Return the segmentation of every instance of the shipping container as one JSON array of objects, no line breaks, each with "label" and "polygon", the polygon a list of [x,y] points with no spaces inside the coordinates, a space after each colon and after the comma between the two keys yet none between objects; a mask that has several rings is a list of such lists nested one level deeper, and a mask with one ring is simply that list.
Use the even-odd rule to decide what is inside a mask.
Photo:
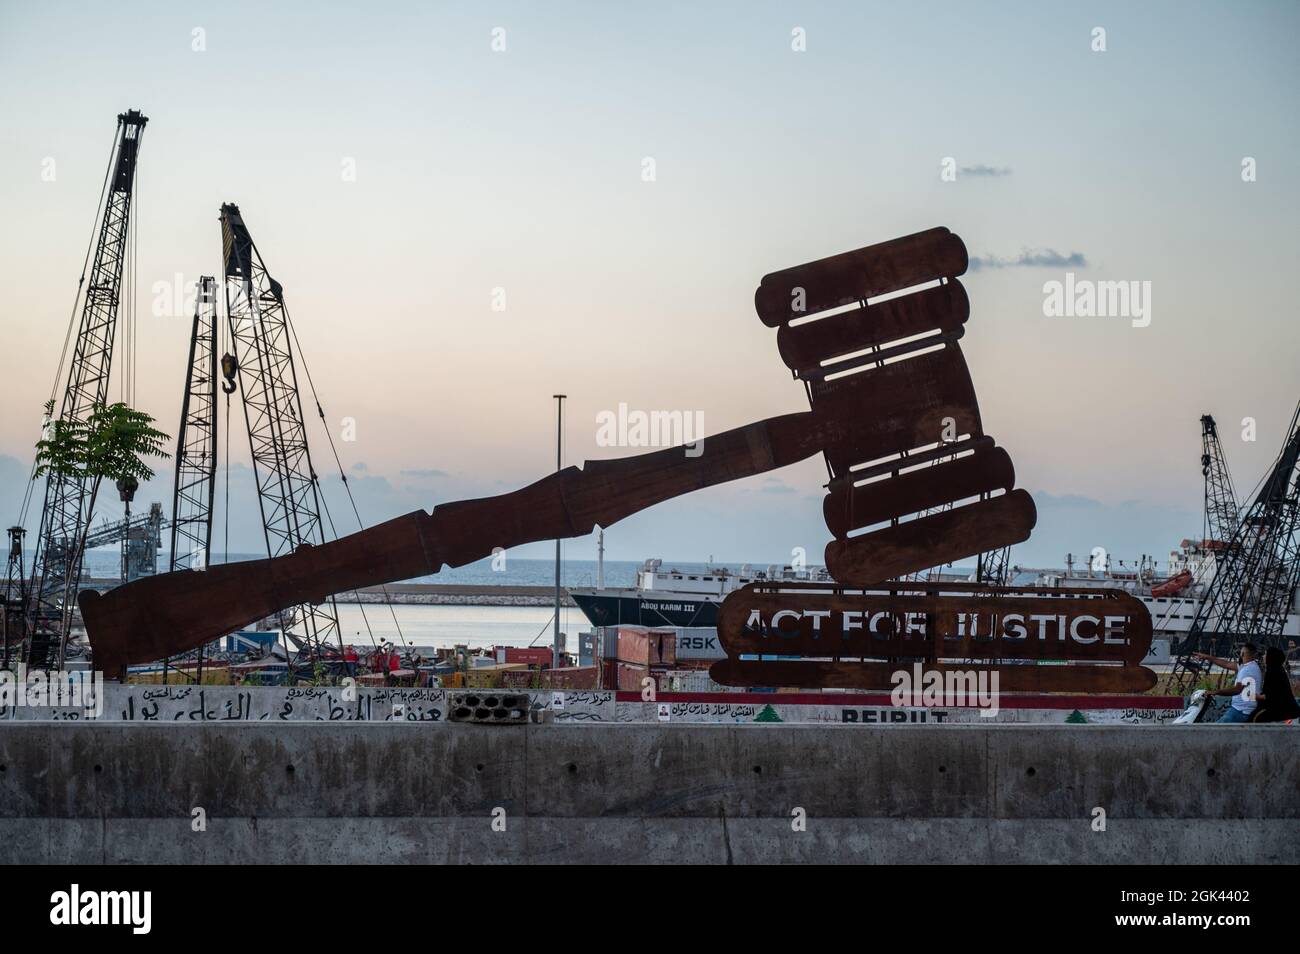
[{"label": "shipping container", "polygon": [[583,666],[590,666],[597,665],[600,655],[600,634],[595,631],[579,633],[579,652],[578,665]]},{"label": "shipping container", "polygon": [[[552,646],[528,647],[498,646],[496,650],[496,659],[498,664],[522,664],[535,668],[551,668],[553,660],[553,650]],[[562,656],[560,665],[564,665]]]},{"label": "shipping container", "polygon": [[688,660],[707,664],[713,661],[726,658],[726,653],[718,640],[716,627],[678,627],[676,631],[675,651],[678,664]]},{"label": "shipping container", "polygon": [[665,672],[660,675],[658,682],[660,689],[665,692],[675,692],[710,693],[736,691],[730,687],[726,687],[714,682],[709,676],[707,669],[695,670],[688,670],[678,669]]},{"label": "shipping container", "polygon": [[655,681],[655,689],[659,690],[659,680],[662,670],[653,670],[649,667],[619,661],[617,665],[617,688],[621,690],[640,692],[645,688],[643,680],[649,677]]},{"label": "shipping container", "polygon": [[528,667],[522,664],[506,664],[504,665],[491,665],[473,668],[465,674],[465,685],[470,688],[498,688],[502,686],[503,673],[512,671],[530,674]]},{"label": "shipping container", "polygon": [[617,658],[620,662],[648,666],[673,666],[676,660],[676,634],[672,628],[663,628],[655,629],[639,626],[620,626],[618,630],[617,645]]},{"label": "shipping container", "polygon": [[569,667],[558,669],[509,671],[502,674],[501,684],[503,688],[564,689],[562,690],[598,689],[599,669],[593,665],[587,667]]},{"label": "shipping container", "polygon": [[618,627],[610,626],[600,627],[600,639],[601,655],[603,658],[612,660],[617,658],[617,645]]}]

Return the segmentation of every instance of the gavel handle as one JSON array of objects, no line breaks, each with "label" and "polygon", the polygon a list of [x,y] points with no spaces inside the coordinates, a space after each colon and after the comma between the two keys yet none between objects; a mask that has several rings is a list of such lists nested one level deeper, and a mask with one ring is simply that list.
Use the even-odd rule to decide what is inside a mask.
[{"label": "gavel handle", "polygon": [[304,546],[285,556],[212,566],[202,571],[182,570],[139,579],[102,594],[92,590],[81,591],[79,603],[97,666],[108,678],[123,677],[126,666],[178,655],[294,605],[323,602],[330,594],[436,573],[445,565],[457,567],[525,543],[585,535],[653,505],[697,489],[761,473],[805,459],[842,436],[843,423],[810,411],[781,416],[727,431],[699,443],[565,469],[509,494],[439,505],[430,513],[417,511],[327,543]]}]

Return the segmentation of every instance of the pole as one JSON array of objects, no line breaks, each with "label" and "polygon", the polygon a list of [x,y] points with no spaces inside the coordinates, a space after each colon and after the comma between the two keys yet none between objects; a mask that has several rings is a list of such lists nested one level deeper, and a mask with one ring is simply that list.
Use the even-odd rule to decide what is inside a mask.
[{"label": "pole", "polygon": [[596,583],[597,589],[605,589],[604,574],[604,557],[605,549],[604,544],[603,529],[600,529],[598,537],[598,549],[597,578]]},{"label": "pole", "polygon": [[[557,537],[555,545],[554,618],[552,668],[560,669],[561,651],[560,617],[561,603],[561,541]],[[557,438],[556,469],[558,473],[562,466],[563,402],[567,395],[557,394],[553,396],[557,402]]]},{"label": "pole", "polygon": [[120,562],[121,574],[121,579],[123,583],[129,582],[129,553],[131,522],[131,500],[125,500],[125,530],[122,541]]}]

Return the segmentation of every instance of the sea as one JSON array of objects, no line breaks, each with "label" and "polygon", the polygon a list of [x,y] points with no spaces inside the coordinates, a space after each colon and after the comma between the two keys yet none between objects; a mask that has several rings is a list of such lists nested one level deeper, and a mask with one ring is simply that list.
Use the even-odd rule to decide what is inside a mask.
[{"label": "sea", "polygon": [[[551,645],[554,634],[554,610],[544,606],[489,606],[338,603],[337,607],[343,640],[362,649],[388,639],[399,645],[442,647],[464,644],[473,647]],[[553,560],[509,558],[490,559],[407,581],[447,584],[517,586],[552,586],[555,574]],[[84,568],[91,577],[100,579],[120,576],[120,552],[116,547],[88,551]],[[578,635],[593,627],[576,607],[561,607],[560,630],[567,652],[577,652]],[[560,578],[565,586],[595,586],[597,573],[596,560],[563,560]],[[611,587],[634,587],[640,561],[604,561],[604,585]],[[663,570],[702,573],[724,567],[738,574],[744,565],[663,560]],[[259,558],[261,554],[232,554],[230,562]],[[159,553],[159,569],[168,566],[168,553]],[[768,564],[752,564],[749,569],[766,569]]]},{"label": "sea", "polygon": [[[525,586],[552,586],[555,578],[554,560],[513,558],[507,554],[498,560],[489,558],[457,568],[448,568],[437,574],[414,578],[403,582],[474,585]],[[95,579],[111,579],[120,577],[120,550],[114,546],[87,551],[84,571]],[[597,561],[565,558],[562,563],[561,581],[564,586],[594,586],[597,578]],[[635,585],[637,572],[642,564],[637,561],[606,560],[604,564],[605,586],[616,587]],[[691,573],[726,566],[736,572],[742,565],[672,562],[665,560],[662,567],[666,570],[672,568]],[[264,558],[266,554],[236,553],[230,555],[229,563]],[[170,554],[164,550],[159,552],[158,565],[160,572],[169,566]],[[768,564],[754,564],[753,569],[766,569]],[[213,556],[213,563],[225,562],[218,556]],[[27,558],[29,567],[33,556],[29,552]]]},{"label": "sea", "polygon": [[[386,639],[400,645],[448,647],[461,643],[473,647],[551,645],[554,634],[554,610],[543,606],[487,606],[338,603],[337,607],[343,639],[363,649]],[[406,581],[445,584],[518,586],[552,586],[555,578],[554,560],[511,558],[507,555],[504,560],[487,559],[461,567]],[[115,547],[88,551],[84,570],[95,579],[108,579],[120,577],[120,550]],[[593,627],[576,607],[561,607],[560,628],[567,652],[577,652],[577,635]],[[563,560],[561,578],[565,586],[595,586],[597,575],[596,560]],[[634,586],[640,561],[604,561],[604,585],[612,587]],[[695,573],[727,565],[664,561],[663,568]],[[231,554],[230,562],[261,558],[262,554]],[[159,553],[159,570],[169,565],[169,554],[165,551]],[[737,573],[742,564],[727,567]],[[766,563],[754,567],[766,569]]]}]

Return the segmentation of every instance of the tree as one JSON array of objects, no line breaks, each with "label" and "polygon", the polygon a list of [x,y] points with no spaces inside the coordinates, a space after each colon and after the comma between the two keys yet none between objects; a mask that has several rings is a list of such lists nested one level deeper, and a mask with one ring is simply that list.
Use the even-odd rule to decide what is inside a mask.
[{"label": "tree", "polygon": [[[85,421],[53,419],[54,403],[53,399],[45,404],[46,419],[51,421],[45,436],[36,446],[36,466],[33,480],[52,475],[90,483],[89,504],[80,528],[81,537],[67,551],[62,634],[70,630],[74,586],[73,569],[79,565],[100,485],[104,479],[148,481],[155,474],[145,461],[149,457],[170,457],[163,447],[169,436],[154,428],[152,417],[123,403],[96,406]],[[58,666],[62,668],[64,647],[60,644]]]}]

